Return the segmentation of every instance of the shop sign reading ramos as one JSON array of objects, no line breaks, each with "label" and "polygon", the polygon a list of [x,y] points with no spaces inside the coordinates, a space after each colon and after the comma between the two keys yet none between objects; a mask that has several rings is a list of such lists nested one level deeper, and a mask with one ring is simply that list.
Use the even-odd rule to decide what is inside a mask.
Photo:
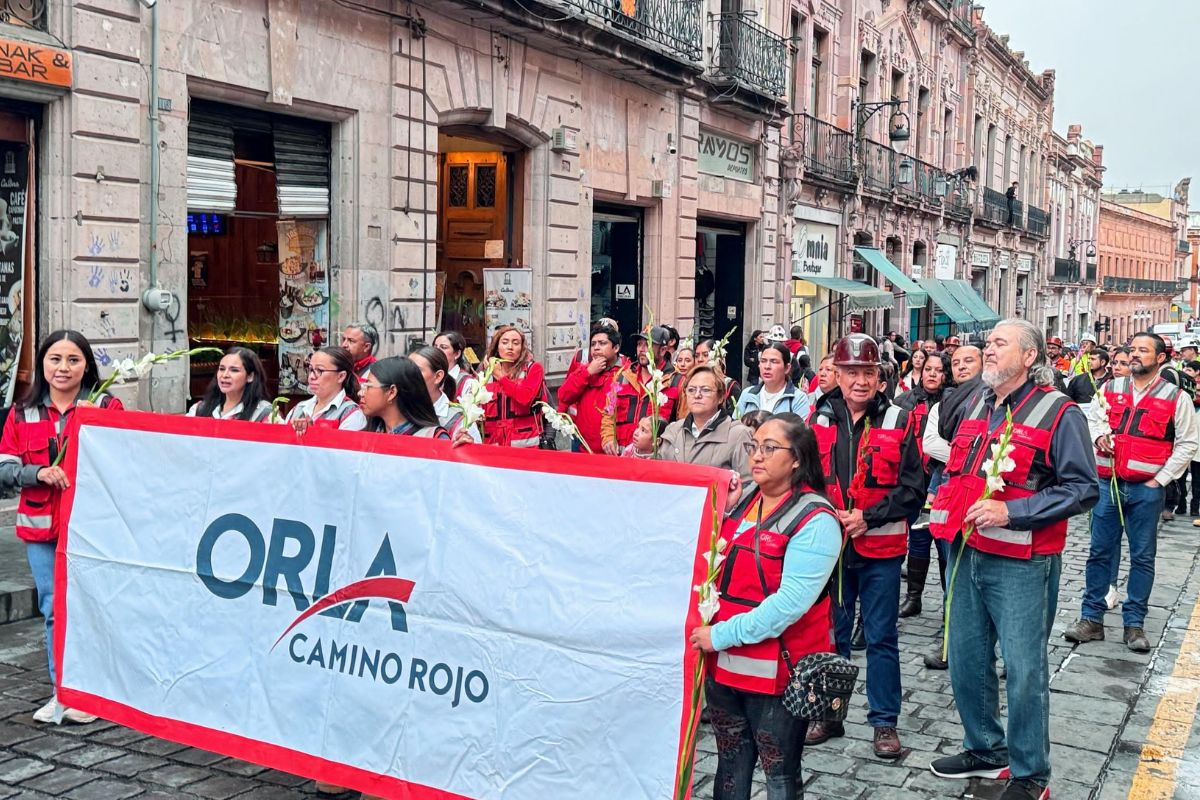
[{"label": "shop sign reading ramos", "polygon": [[755,182],[755,170],[756,148],[753,144],[730,138],[706,129],[701,128],[699,136],[699,172],[745,182]]}]

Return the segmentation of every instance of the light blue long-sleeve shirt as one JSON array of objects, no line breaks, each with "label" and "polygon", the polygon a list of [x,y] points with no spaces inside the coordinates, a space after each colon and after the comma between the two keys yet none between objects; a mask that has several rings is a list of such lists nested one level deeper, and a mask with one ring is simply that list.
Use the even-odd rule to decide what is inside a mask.
[{"label": "light blue long-sleeve shirt", "polygon": [[[770,595],[756,608],[714,625],[711,634],[713,648],[718,651],[745,644],[751,644],[778,637],[810,609],[828,583],[836,565],[842,542],[842,531],[839,522],[831,515],[821,514],[808,522],[791,537],[784,554],[781,583],[779,589]],[[740,529],[752,526],[754,522],[747,519]]]}]

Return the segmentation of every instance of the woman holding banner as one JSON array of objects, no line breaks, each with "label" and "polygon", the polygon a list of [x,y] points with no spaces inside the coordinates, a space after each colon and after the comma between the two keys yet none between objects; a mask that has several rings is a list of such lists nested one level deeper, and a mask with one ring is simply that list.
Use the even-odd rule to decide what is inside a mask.
[{"label": "woman holding banner", "polygon": [[493,336],[488,349],[482,374],[491,374],[491,379],[486,388],[493,394],[493,399],[485,406],[484,439],[487,443],[516,447],[538,447],[542,428],[541,416],[535,411],[535,403],[546,398],[544,371],[542,365],[534,360],[522,331],[513,326],[506,325],[500,327]]},{"label": "woman holding banner", "polygon": [[440,423],[420,368],[410,358],[388,357],[371,364],[360,391],[360,412],[370,419],[366,427],[370,431],[448,440],[450,436]]},{"label": "woman holding banner", "polygon": [[[45,637],[51,683],[56,684],[53,650],[53,626],[55,555],[58,532],[55,516],[57,493],[68,488],[70,483],[63,469],[55,464],[64,446],[63,432],[74,408],[79,404],[90,405],[86,399],[100,383],[97,365],[90,345],[84,335],[72,330],[60,330],[52,333],[40,344],[35,357],[33,381],[27,393],[10,411],[0,438],[0,487],[21,489],[15,532],[26,544],[27,559],[36,585],[39,609],[45,620]],[[61,706],[53,696],[32,718],[41,723],[65,721],[84,724],[94,721],[94,716]],[[104,408],[121,409],[123,405],[115,398],[105,393],[93,403]]]},{"label": "woman holding banner", "polygon": [[259,356],[247,348],[234,346],[228,349],[219,363],[215,377],[210,383],[202,400],[194,404],[187,412],[187,416],[212,417],[218,419],[235,419],[244,421],[261,422],[267,419],[271,412],[271,404],[268,399],[265,371]]},{"label": "woman holding banner", "polygon": [[310,425],[354,431],[364,430],[366,420],[354,399],[359,395],[359,381],[354,369],[354,359],[346,349],[339,347],[326,347],[317,351],[311,356],[307,371],[307,382],[311,397],[297,404],[287,416],[287,421],[299,433],[303,433]]},{"label": "woman holding banner", "polygon": [[789,800],[801,796],[801,754],[808,723],[791,715],[781,703],[792,665],[808,654],[832,651],[828,586],[842,543],[842,528],[824,493],[825,486],[815,436],[798,415],[786,413],[771,417],[759,427],[748,445],[752,480],[745,495],[740,487],[733,490],[722,536],[730,541],[720,577],[721,603],[711,626],[695,627],[690,638],[695,648],[717,655],[710,659],[705,688],[710,718],[716,734],[718,757],[713,800],[748,798],[756,761],[760,761],[766,778],[767,800]]}]

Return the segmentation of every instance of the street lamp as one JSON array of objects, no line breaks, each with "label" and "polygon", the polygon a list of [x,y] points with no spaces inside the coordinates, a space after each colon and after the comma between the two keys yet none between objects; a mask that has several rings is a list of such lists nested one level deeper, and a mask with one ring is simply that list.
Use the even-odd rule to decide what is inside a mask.
[{"label": "street lamp", "polygon": [[889,140],[894,143],[908,141],[911,135],[908,115],[899,109],[906,101],[898,100],[871,102],[863,102],[855,99],[854,106],[856,124],[855,133],[855,141],[860,141],[864,135],[864,129],[875,113],[884,108],[893,108],[889,122]]},{"label": "street lamp", "polygon": [[907,185],[911,183],[913,179],[914,165],[912,161],[906,156],[899,162],[898,169],[898,175],[897,180],[900,185]]}]

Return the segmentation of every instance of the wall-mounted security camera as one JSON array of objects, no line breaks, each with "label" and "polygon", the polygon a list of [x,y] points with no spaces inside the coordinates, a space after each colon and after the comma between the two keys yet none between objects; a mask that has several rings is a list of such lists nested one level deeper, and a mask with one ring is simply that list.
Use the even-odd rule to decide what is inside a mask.
[{"label": "wall-mounted security camera", "polygon": [[668,133],[667,137],[668,151],[669,154],[673,155],[677,154],[677,147],[674,142],[673,135],[672,133]]},{"label": "wall-mounted security camera", "polygon": [[153,8],[156,4],[158,0],[139,0],[140,4],[146,8],[149,9]]}]

